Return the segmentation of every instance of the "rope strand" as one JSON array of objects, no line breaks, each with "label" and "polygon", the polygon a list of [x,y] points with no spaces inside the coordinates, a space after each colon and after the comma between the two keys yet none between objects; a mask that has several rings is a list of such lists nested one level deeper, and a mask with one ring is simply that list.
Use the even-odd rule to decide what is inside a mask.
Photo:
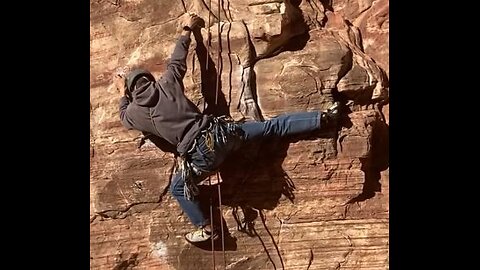
[{"label": "rope strand", "polygon": [[[220,9],[221,11],[220,2],[222,0],[218,0],[217,4],[218,4],[217,16],[218,20],[217,25],[218,44],[217,59],[217,74],[216,81],[215,104],[216,108],[218,104],[218,97],[220,84],[221,72],[220,66],[221,52],[221,38]],[[223,216],[222,202],[221,197],[220,176],[217,171],[217,179],[219,183],[217,184],[219,203],[221,234],[222,244],[222,248],[224,263],[224,269],[226,269],[225,243],[224,239]],[[206,52],[207,54],[206,69],[207,75],[209,70],[208,59],[210,55],[211,39],[211,32],[210,28],[211,22],[211,17],[212,7],[211,0],[209,0],[209,6],[207,30],[207,48]],[[213,203],[212,198],[213,194],[211,194],[210,199],[210,220],[212,235],[214,234],[213,211]],[[211,238],[212,255],[213,269],[215,270],[215,256],[214,241],[214,237]],[[211,177],[209,177],[209,186],[211,186]]]},{"label": "rope strand", "polygon": [[[220,182],[217,187],[218,187],[218,191],[220,216],[221,235],[222,239],[222,248],[224,264],[224,270],[226,267],[226,263],[225,248],[224,237],[223,218],[222,202],[221,197],[221,191]],[[219,174],[217,171],[217,177],[219,180]]]},{"label": "rope strand", "polygon": [[[213,214],[213,209],[212,194],[210,194],[210,216],[211,234],[212,236],[214,235]],[[212,259],[213,267],[213,270],[215,270],[216,266],[215,261],[214,242],[214,238],[215,237],[211,237]],[[210,175],[208,179],[209,183],[209,188],[211,185],[211,179]]]},{"label": "rope strand", "polygon": [[[221,8],[221,0],[217,0],[218,8],[217,13],[218,21],[217,30],[218,40],[217,63],[217,76],[216,87],[215,104],[216,108],[218,104],[218,98],[220,85],[221,71],[222,70],[220,66],[221,64],[221,18],[220,14]],[[220,215],[219,215],[221,227],[222,250],[224,262],[224,269],[226,269],[226,263],[225,244],[224,240],[223,221],[223,215],[221,199],[221,189],[220,176],[217,171],[218,189],[219,207]]]},{"label": "rope strand", "polygon": [[[209,0],[209,6],[207,30],[207,40],[206,61],[206,72],[208,77],[208,70],[209,68],[208,61],[210,53],[211,39],[210,25],[211,23],[211,0]],[[213,207],[212,194],[210,194],[210,225],[213,236],[214,231],[213,218]],[[215,270],[216,266],[215,262],[214,241],[213,237],[211,237],[212,259],[212,264],[213,270]],[[211,186],[211,177],[209,177],[209,186]],[[206,103],[204,103],[204,111],[205,109]]]}]

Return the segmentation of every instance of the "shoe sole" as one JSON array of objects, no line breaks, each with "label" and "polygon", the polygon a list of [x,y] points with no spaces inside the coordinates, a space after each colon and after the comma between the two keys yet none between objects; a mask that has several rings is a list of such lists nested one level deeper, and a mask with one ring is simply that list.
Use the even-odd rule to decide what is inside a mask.
[{"label": "shoe sole", "polygon": [[[198,243],[202,243],[208,241],[212,239],[212,237],[210,237],[207,239],[200,241],[190,241],[186,236],[184,237],[186,241],[193,244]],[[219,235],[217,234],[213,236],[213,240],[216,241],[219,237]]]}]

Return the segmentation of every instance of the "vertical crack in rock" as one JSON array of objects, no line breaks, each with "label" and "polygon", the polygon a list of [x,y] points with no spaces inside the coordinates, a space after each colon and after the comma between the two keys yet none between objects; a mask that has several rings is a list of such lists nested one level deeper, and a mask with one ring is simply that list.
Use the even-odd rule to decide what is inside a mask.
[{"label": "vertical crack in rock", "polygon": [[[232,54],[230,38],[230,34],[232,27],[232,23],[229,23],[229,27],[227,31],[227,52],[229,64],[228,83],[229,86],[228,95],[229,98],[227,104],[229,108],[231,103],[232,97],[232,79],[233,69]],[[228,1],[228,6],[230,2]]]},{"label": "vertical crack in rock", "polygon": [[218,102],[218,96],[221,92],[222,84],[221,76],[223,72],[223,68],[222,47],[221,37],[223,32],[223,29],[225,25],[225,23],[221,23],[219,22],[220,27],[218,29],[218,34],[217,32],[218,38],[218,43],[217,60],[217,68],[218,72],[217,75],[216,88],[214,89],[218,89],[218,93],[215,94],[215,106],[217,106]]},{"label": "vertical crack in rock", "polygon": [[283,220],[281,220],[281,219],[277,217],[277,219],[279,222],[280,223],[279,228],[277,234],[277,239],[276,244],[279,245],[280,243],[280,237],[283,227]]},{"label": "vertical crack in rock", "polygon": [[[327,18],[324,13],[324,11],[326,8],[322,5],[323,8],[320,7],[316,1],[317,0],[308,0],[306,1],[313,12],[315,17],[314,18],[310,18],[310,15],[307,15],[312,23],[313,21],[313,26],[318,29],[324,26],[326,22]],[[319,15],[322,14],[322,19],[319,20]]]},{"label": "vertical crack in rock", "polygon": [[358,48],[360,52],[365,53],[363,45],[363,39],[360,30],[355,26],[348,20],[344,20],[345,23],[348,27],[348,35],[349,39],[353,44],[356,48]]},{"label": "vertical crack in rock", "polygon": [[252,66],[248,67],[242,69],[242,74],[241,81],[242,89],[240,99],[237,108],[242,114],[245,117],[250,117],[258,121],[264,121],[262,114],[257,102],[256,89],[256,84],[255,79],[256,81],[255,72]]},{"label": "vertical crack in rock", "polygon": [[[222,7],[224,11],[225,15],[225,16],[230,23],[228,24],[228,28],[226,36],[228,61],[229,61],[228,83],[229,86],[228,95],[229,98],[227,103],[229,108],[231,104],[232,90],[232,83],[233,85],[232,79],[233,69],[232,54],[230,38],[230,34],[231,32],[233,19],[231,13],[230,6],[230,2],[231,1],[227,0],[227,7],[225,11],[224,5],[224,1],[222,1]],[[228,10],[228,15],[227,13]]]},{"label": "vertical crack in rock", "polygon": [[339,270],[344,264],[348,262],[348,259],[350,255],[351,255],[354,250],[354,247],[352,242],[349,236],[348,235],[344,235],[344,238],[348,241],[349,245],[350,248],[343,254],[342,259],[344,259],[336,264],[335,270]]},{"label": "vertical crack in rock", "polygon": [[312,249],[310,247],[309,251],[310,253],[309,262],[308,260],[307,270],[309,270],[311,265],[313,262],[314,258],[314,254]]},{"label": "vertical crack in rock", "polygon": [[349,134],[345,133],[342,133],[342,131],[341,129],[339,136],[338,134],[338,139],[337,139],[339,147],[340,147],[340,152],[343,152],[343,141],[347,136]]},{"label": "vertical crack in rock", "polygon": [[187,12],[187,8],[185,2],[185,0],[181,0],[183,9],[185,13]]},{"label": "vertical crack in rock", "polygon": [[[204,1],[206,0],[200,0],[200,1],[207,10],[208,10],[209,16],[213,17],[218,23],[220,22],[220,18],[218,18],[212,10],[210,6],[208,6],[206,2]],[[209,28],[212,25],[208,25]],[[214,23],[212,22],[211,22],[212,24]]]},{"label": "vertical crack in rock", "polygon": [[[228,16],[227,11],[225,7],[225,1],[223,0],[216,0],[220,2],[221,2],[221,8],[223,12],[225,19],[230,22],[232,21],[231,17]],[[229,5],[229,3],[226,4]]]},{"label": "vertical crack in rock", "polygon": [[227,0],[227,5],[228,17],[226,14],[226,16],[230,23],[231,22],[233,21],[233,19],[231,12],[230,5],[230,0]]},{"label": "vertical crack in rock", "polygon": [[241,112],[244,117],[248,116],[258,121],[264,121],[264,118],[258,104],[257,90],[256,83],[256,75],[254,69],[255,60],[256,53],[255,48],[252,42],[251,36],[246,23],[242,21],[245,31],[247,38],[249,53],[245,63],[241,63],[242,70],[241,83],[241,92],[239,101],[237,106],[237,110]]}]

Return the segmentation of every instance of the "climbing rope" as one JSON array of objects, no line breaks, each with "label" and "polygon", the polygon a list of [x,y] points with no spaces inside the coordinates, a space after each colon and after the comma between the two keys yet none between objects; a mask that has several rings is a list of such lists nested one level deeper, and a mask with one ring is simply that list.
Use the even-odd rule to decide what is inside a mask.
[{"label": "climbing rope", "polygon": [[[210,43],[211,37],[210,39],[211,34],[210,30],[211,16],[211,0],[209,0],[209,4],[208,8],[209,10],[208,14],[207,35],[207,40],[206,61],[206,72],[208,77],[208,73],[209,65],[208,67],[209,50],[211,45]],[[210,213],[210,227],[212,231],[212,235],[213,233],[213,206],[212,197],[211,195],[209,199],[210,205],[210,209],[209,207]],[[214,270],[215,270],[215,261],[214,244],[214,240],[212,236],[211,239],[212,260],[212,266]],[[209,175],[208,179],[209,187],[211,186],[211,178]],[[204,111],[206,108],[206,102],[204,102]]]},{"label": "climbing rope", "polygon": [[[206,72],[208,77],[209,64],[208,66],[209,61],[208,61],[210,53],[211,41],[211,33],[210,29],[211,21],[211,0],[209,0],[208,9],[208,14],[207,35],[207,39],[206,62]],[[213,230],[214,226],[213,221],[213,207],[212,194],[210,194],[209,203],[210,201],[210,208],[209,206],[210,214],[210,227],[212,231],[212,236],[213,234]],[[212,266],[214,270],[216,265],[215,260],[214,239],[215,238],[211,237],[212,262]],[[209,176],[208,179],[209,187],[211,187],[211,176]],[[204,102],[204,111],[206,108],[206,102]]]},{"label": "climbing rope", "polygon": [[[217,16],[218,20],[217,29],[218,40],[217,63],[217,76],[216,85],[215,106],[219,105],[218,104],[218,98],[220,85],[221,73],[222,69],[220,65],[221,65],[221,32],[220,15],[221,5],[220,7],[221,0],[217,0],[218,5]],[[219,203],[219,208],[220,214],[219,216],[220,220],[221,234],[222,246],[222,250],[224,262],[224,270],[226,266],[225,245],[224,240],[223,215],[222,203],[221,196],[221,189],[220,176],[217,170],[217,176],[218,184],[217,184]]]},{"label": "climbing rope", "polygon": [[207,33],[207,40],[206,65],[206,71],[208,75],[208,65],[209,49],[211,45],[210,40],[211,42],[211,34],[210,30],[211,18],[211,0],[209,0],[209,4],[208,9],[209,9],[208,16]]},{"label": "climbing rope", "polygon": [[[218,11],[217,16],[218,21],[217,26],[218,43],[217,60],[217,74],[216,81],[215,104],[215,108],[218,104],[218,99],[220,83],[221,73],[220,63],[221,57],[221,36],[220,13],[221,8],[220,3],[221,0],[217,0]],[[224,263],[224,269],[226,269],[225,242],[224,239],[223,216],[222,201],[221,197],[220,176],[217,170],[217,187],[219,203],[221,235],[223,257]],[[211,17],[212,7],[211,0],[209,0],[209,6],[207,30],[207,42],[206,71],[208,75],[209,66],[208,65],[208,59],[210,55],[211,37],[210,24],[211,26]],[[213,194],[211,194],[210,199],[210,221],[212,232],[214,228],[213,219],[213,202],[212,200]],[[215,270],[215,250],[214,239],[212,236],[211,240],[213,269]],[[209,186],[211,186],[211,177],[208,178]]]}]

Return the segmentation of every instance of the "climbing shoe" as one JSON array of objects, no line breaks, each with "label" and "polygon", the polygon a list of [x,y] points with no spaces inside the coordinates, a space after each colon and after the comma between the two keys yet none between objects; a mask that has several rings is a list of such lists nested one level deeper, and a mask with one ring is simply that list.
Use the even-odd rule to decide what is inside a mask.
[{"label": "climbing shoe", "polygon": [[197,243],[206,241],[211,239],[212,237],[214,241],[215,240],[218,239],[219,235],[218,234],[214,229],[213,232],[206,231],[204,228],[199,228],[201,229],[198,229],[185,235],[185,238],[188,242],[193,243]]},{"label": "climbing shoe", "polygon": [[322,112],[322,118],[323,124],[328,125],[336,123],[340,115],[340,102],[336,101],[338,102],[334,102],[332,106],[327,109],[326,111]]}]

